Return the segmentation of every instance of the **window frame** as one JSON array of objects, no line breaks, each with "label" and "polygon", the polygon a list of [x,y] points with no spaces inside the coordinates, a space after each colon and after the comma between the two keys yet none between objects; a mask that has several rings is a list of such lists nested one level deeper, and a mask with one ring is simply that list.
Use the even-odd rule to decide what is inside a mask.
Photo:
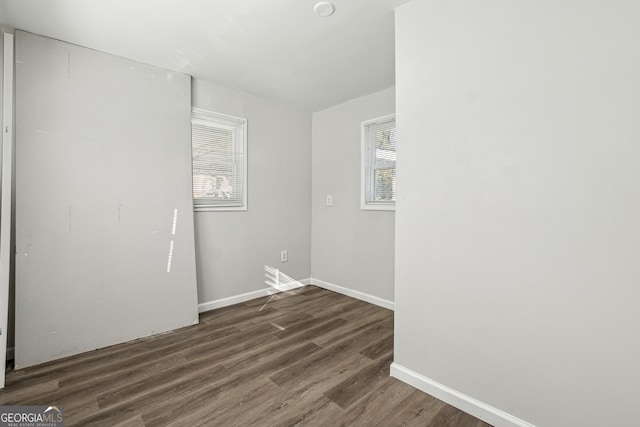
[{"label": "window frame", "polygon": [[[191,135],[192,151],[191,161],[192,167],[192,196],[194,212],[221,211],[248,211],[248,161],[247,142],[248,138],[247,127],[247,119],[194,107],[192,109],[191,124],[198,124],[208,126],[215,127],[232,131],[233,138],[234,154],[237,150],[238,145],[241,149],[243,168],[242,176],[243,184],[243,192],[241,204],[237,203],[224,203],[224,201],[216,201],[203,198],[197,198],[193,197],[194,164],[193,153],[193,126]],[[236,162],[231,166],[235,168]]]},{"label": "window frame", "polygon": [[[389,164],[377,168],[373,167],[370,168],[367,166],[376,163],[367,158],[368,152],[375,156],[375,150],[367,150],[367,146],[371,143],[375,144],[375,141],[371,142],[367,140],[367,127],[373,124],[388,122],[393,120],[394,124],[396,123],[396,113],[383,116],[373,119],[361,122],[361,175],[361,210],[376,210],[395,211],[396,205],[396,200],[390,201],[383,201],[367,200],[368,193],[372,194],[374,189],[375,181],[373,176],[368,180],[368,174],[374,175],[375,170],[384,169],[388,169],[392,166],[395,170],[397,161],[393,161],[393,165]],[[372,187],[367,192],[367,181]],[[397,147],[396,152],[397,155]]]}]

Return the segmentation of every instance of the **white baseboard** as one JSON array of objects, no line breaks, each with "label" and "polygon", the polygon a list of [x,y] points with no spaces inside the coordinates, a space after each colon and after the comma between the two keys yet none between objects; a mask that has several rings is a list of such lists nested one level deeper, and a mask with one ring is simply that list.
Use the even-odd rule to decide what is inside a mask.
[{"label": "white baseboard", "polygon": [[[392,310],[394,310],[394,302],[365,293],[347,288],[314,278],[306,278],[298,281],[303,285],[312,285],[361,300],[370,303]],[[200,313],[244,302],[272,294],[277,291],[272,287],[267,287],[259,290],[197,304],[199,313]]]},{"label": "white baseboard", "polygon": [[447,403],[484,421],[496,427],[535,427],[534,425],[466,395],[418,373],[394,362],[390,368],[390,375],[422,391]]},{"label": "white baseboard", "polygon": [[[274,287],[267,287],[259,290],[250,292],[210,301],[198,304],[198,312],[201,313],[212,310],[244,302],[273,294],[278,292]],[[311,278],[307,278],[298,281],[303,285],[307,285],[311,284]]]},{"label": "white baseboard", "polygon": [[359,291],[347,288],[337,285],[312,277],[310,280],[312,285],[358,299],[387,309],[394,310],[395,306],[394,302],[384,299]]}]

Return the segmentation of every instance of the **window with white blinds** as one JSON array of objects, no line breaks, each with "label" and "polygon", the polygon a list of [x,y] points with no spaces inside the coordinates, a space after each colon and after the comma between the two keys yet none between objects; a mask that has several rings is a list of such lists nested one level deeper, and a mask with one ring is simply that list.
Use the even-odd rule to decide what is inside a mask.
[{"label": "window with white blinds", "polygon": [[396,197],[396,127],[395,114],[367,121],[362,123],[362,173],[361,208],[373,210],[394,210]]},{"label": "window with white blinds", "polygon": [[198,211],[215,210],[247,210],[247,123],[246,119],[193,108],[192,113],[192,150],[193,172],[193,190],[194,210]]}]

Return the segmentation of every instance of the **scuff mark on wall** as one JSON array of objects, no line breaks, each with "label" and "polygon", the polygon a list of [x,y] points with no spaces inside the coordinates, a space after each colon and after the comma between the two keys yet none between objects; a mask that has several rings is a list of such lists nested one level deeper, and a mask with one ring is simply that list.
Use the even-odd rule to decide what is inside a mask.
[{"label": "scuff mark on wall", "polygon": [[24,249],[23,255],[24,257],[28,257],[29,253],[29,249],[33,246],[33,242],[29,242]]}]

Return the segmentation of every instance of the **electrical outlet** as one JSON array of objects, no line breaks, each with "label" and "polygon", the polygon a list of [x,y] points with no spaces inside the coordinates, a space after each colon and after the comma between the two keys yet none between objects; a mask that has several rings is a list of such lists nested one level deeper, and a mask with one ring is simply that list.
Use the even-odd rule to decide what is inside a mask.
[{"label": "electrical outlet", "polygon": [[288,252],[287,250],[283,250],[282,252],[281,250],[281,262],[287,262],[288,260]]},{"label": "electrical outlet", "polygon": [[332,195],[327,195],[326,198],[326,206],[332,206],[333,202],[332,199]]}]

